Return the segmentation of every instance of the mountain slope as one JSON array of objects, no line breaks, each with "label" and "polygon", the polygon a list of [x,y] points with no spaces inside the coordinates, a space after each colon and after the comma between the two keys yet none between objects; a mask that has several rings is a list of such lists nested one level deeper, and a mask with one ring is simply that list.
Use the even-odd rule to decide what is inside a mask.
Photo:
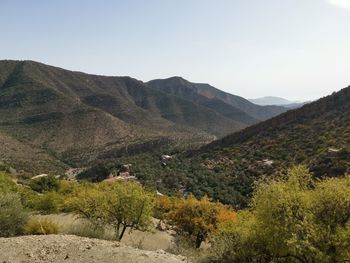
[{"label": "mountain slope", "polygon": [[262,106],[256,105],[241,97],[224,92],[213,87],[208,84],[196,83],[192,83],[180,77],[173,77],[166,79],[161,79],[149,81],[147,84],[152,87],[162,91],[182,98],[191,100],[201,105],[212,108],[230,118],[237,119],[241,122],[248,124],[256,123],[259,121],[268,119],[286,111],[286,108],[277,106]]},{"label": "mountain slope", "polygon": [[[209,186],[215,177],[226,184],[217,183],[215,188],[209,187],[213,192],[213,196],[227,202],[244,205],[245,197],[251,193],[254,181],[269,176],[279,176],[285,173],[285,169],[297,164],[306,164],[316,177],[329,176],[338,176],[350,172],[350,86],[338,92],[295,110],[289,111],[276,117],[245,129],[208,144],[198,152],[193,152],[190,161],[200,166],[201,171],[203,184]],[[187,187],[189,191],[205,192],[190,180]],[[221,193],[232,193],[226,196]]]},{"label": "mountain slope", "polygon": [[[135,145],[163,138],[198,141],[209,141],[246,127],[253,122],[244,123],[240,121],[239,117],[240,112],[228,107],[225,113],[221,110],[216,110],[214,106],[202,104],[175,96],[150,87],[142,82],[128,77],[111,77],[91,75],[78,72],[74,72],[31,61],[14,61],[6,60],[0,62],[0,132],[7,140],[15,140],[19,148],[29,145],[46,155],[56,163],[53,167],[79,166],[84,165],[107,152],[123,148],[127,145]],[[4,149],[0,149],[1,156],[22,167],[22,160],[23,156],[14,154],[9,157]],[[40,156],[38,163],[42,163],[47,159]]]},{"label": "mountain slope", "polygon": [[[190,192],[198,196],[208,195],[212,198],[241,207],[246,206],[254,187],[255,182],[261,180],[268,180],[272,177],[285,176],[287,168],[300,164],[306,165],[316,177],[331,176],[340,176],[350,172],[350,86],[327,97],[306,105],[299,109],[292,110],[268,120],[249,127],[213,142],[197,150],[178,155],[174,160],[167,165],[166,169],[160,169],[158,165],[154,165],[152,169],[141,162],[147,157],[143,156],[136,160],[125,158],[126,162],[135,164],[134,170],[144,182],[150,184],[158,180],[156,187],[162,192],[172,193],[177,191]],[[156,162],[157,158],[153,156],[153,162]],[[151,157],[146,161],[150,163]]]}]

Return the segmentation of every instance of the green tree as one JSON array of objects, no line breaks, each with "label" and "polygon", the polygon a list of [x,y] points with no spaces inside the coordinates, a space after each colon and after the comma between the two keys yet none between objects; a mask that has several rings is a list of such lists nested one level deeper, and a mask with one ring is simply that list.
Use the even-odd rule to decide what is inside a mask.
[{"label": "green tree", "polygon": [[97,227],[103,228],[104,226],[109,225],[114,227],[117,241],[123,238],[126,229],[131,229],[147,230],[151,223],[151,218],[153,207],[153,195],[142,188],[139,184],[130,182],[123,182],[105,183],[107,182],[96,185],[91,185],[87,184],[76,190],[74,195],[67,200],[67,205],[71,207],[76,213],[82,217],[87,219]]},{"label": "green tree", "polygon": [[322,262],[342,262],[350,260],[350,177],[329,179],[317,182],[313,182],[310,175],[305,167],[300,166],[289,170],[287,179],[263,184],[258,187],[253,196],[250,209],[238,213],[237,219],[230,228],[224,229],[216,238],[217,242],[214,250],[219,256],[221,251],[221,262],[225,259],[229,262],[301,262],[305,263]]}]

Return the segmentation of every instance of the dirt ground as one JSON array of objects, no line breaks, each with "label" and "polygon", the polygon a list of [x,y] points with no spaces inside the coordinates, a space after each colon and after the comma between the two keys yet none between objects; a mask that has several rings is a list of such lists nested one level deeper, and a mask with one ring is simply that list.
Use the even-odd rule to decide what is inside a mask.
[{"label": "dirt ground", "polygon": [[10,238],[0,238],[0,263],[49,263],[53,262],[78,263],[102,262],[109,263],[174,263],[187,262],[186,258],[167,253],[162,250],[152,251],[141,250],[124,245],[114,241],[110,241],[87,238],[70,235],[49,235],[45,236],[25,236]]},{"label": "dirt ground", "polygon": [[[153,231],[145,232],[134,230],[132,232],[126,231],[121,243],[127,246],[135,247],[140,249],[149,250],[159,250],[159,249],[167,251],[173,246],[174,237],[165,231],[160,231],[154,228]],[[47,218],[59,225],[61,235],[62,234],[73,234],[80,235],[75,233],[71,230],[78,229],[83,221],[75,216],[71,214],[54,214],[56,215],[37,216],[43,218]],[[108,229],[102,239],[106,239],[107,240],[115,238],[113,229]],[[155,226],[158,223],[154,222]]]}]

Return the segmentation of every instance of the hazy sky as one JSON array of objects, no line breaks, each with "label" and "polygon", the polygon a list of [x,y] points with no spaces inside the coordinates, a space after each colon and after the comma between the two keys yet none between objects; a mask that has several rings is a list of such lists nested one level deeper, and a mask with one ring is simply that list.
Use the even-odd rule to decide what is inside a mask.
[{"label": "hazy sky", "polygon": [[156,78],[164,78],[177,75],[194,82],[206,82],[228,92],[250,98],[268,95],[282,96],[291,99],[312,99],[320,97],[350,85],[350,0],[126,0],[122,1],[112,0],[0,0],[0,59],[30,59],[69,69],[104,75],[128,75],[146,81]]}]

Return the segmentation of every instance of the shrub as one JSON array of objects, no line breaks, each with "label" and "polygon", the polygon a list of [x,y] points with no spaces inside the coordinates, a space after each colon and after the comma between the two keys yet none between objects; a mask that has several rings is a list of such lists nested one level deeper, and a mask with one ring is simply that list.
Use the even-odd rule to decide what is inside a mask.
[{"label": "shrub", "polygon": [[35,210],[41,213],[42,214],[50,214],[59,212],[60,205],[62,201],[63,198],[59,193],[55,192],[48,192],[40,195],[36,194],[26,194],[26,206],[33,210]]},{"label": "shrub", "polygon": [[0,236],[6,237],[13,236],[17,235],[22,233],[24,224],[25,224],[28,215],[23,206],[21,202],[21,199],[19,194],[14,193],[0,194]]},{"label": "shrub", "polygon": [[35,206],[36,210],[44,214],[47,214],[56,213],[59,211],[59,207],[61,202],[61,196],[56,192],[48,192],[50,193],[45,193],[45,194],[39,197],[38,201]]},{"label": "shrub", "polygon": [[13,192],[17,192],[18,190],[18,186],[12,181],[10,176],[8,174],[1,172],[0,173],[0,194],[3,193]]},{"label": "shrub", "polygon": [[350,245],[349,241],[350,231],[350,177],[326,179],[318,182],[311,181],[311,176],[304,167],[297,167],[289,170],[289,177],[285,180],[261,184],[254,193],[250,209],[238,213],[237,220],[221,232],[214,241],[213,253],[217,253],[219,262],[346,262],[350,257]]},{"label": "shrub", "polygon": [[44,192],[53,191],[57,191],[59,188],[59,179],[53,176],[45,176],[47,177],[43,177],[31,180],[29,185],[33,190],[41,193]]},{"label": "shrub", "polygon": [[59,230],[59,228],[58,224],[46,218],[40,218],[34,217],[30,219],[29,220],[24,227],[24,230],[25,234],[32,235],[41,235],[58,234]]}]

